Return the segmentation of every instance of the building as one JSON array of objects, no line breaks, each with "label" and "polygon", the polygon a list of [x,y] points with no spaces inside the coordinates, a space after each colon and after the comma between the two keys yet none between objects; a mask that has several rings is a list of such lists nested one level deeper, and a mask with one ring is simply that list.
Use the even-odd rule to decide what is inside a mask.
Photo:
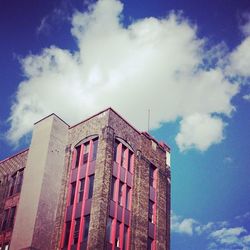
[{"label": "building", "polygon": [[88,249],[135,249],[170,249],[170,148],[165,144],[157,141],[147,133],[138,131],[112,109],[109,108],[71,127],[55,114],[46,117],[34,124],[32,139],[29,148],[0,162],[0,216],[1,224],[0,239],[1,249],[19,250]]}]

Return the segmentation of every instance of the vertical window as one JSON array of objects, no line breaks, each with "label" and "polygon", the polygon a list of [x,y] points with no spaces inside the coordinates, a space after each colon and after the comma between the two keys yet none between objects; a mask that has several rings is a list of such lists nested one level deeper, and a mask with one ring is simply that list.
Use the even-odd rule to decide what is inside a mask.
[{"label": "vertical window", "polygon": [[79,218],[75,220],[75,225],[74,234],[73,239],[74,237],[73,241],[74,239],[74,244],[77,244],[78,242],[79,235],[80,223],[80,218]]},{"label": "vertical window", "polygon": [[149,205],[148,216],[149,222],[154,223],[153,218],[153,214],[154,202],[150,200],[149,201]]},{"label": "vertical window", "polygon": [[65,234],[64,239],[64,247],[67,247],[69,240],[70,233],[71,221],[67,221],[69,222],[66,222]]},{"label": "vertical window", "polygon": [[118,220],[116,226],[116,230],[115,245],[116,247],[120,247],[120,226],[121,224]]},{"label": "vertical window", "polygon": [[149,237],[148,236],[147,245],[147,250],[149,250],[153,249],[152,244],[153,246],[153,239]]},{"label": "vertical window", "polygon": [[125,165],[126,160],[125,162],[126,157],[126,153],[125,155],[126,149],[126,148],[123,144],[122,147],[122,153],[121,166],[122,166],[124,167]]},{"label": "vertical window", "polygon": [[106,230],[106,240],[109,242],[111,242],[111,232],[113,219],[110,217],[108,217],[107,225]]},{"label": "vertical window", "polygon": [[12,228],[14,224],[15,213],[16,211],[16,207],[12,207],[10,210],[9,221],[9,228]]},{"label": "vertical window", "polygon": [[9,209],[6,210],[4,210],[4,215],[3,219],[2,228],[1,228],[3,232],[7,227],[8,219]]},{"label": "vertical window", "polygon": [[9,192],[9,196],[12,196],[14,194],[14,190],[16,179],[16,172],[13,176],[12,174],[10,188]]},{"label": "vertical window", "polygon": [[153,187],[154,185],[154,177],[155,169],[156,169],[154,165],[150,164],[149,173],[149,185]]},{"label": "vertical window", "polygon": [[112,177],[111,190],[111,199],[114,200],[115,200],[115,194],[114,189],[115,191],[115,185],[116,179],[113,175]]},{"label": "vertical window", "polygon": [[126,250],[127,246],[128,242],[127,244],[128,238],[128,226],[125,225],[124,228],[124,233],[123,246],[123,250]]},{"label": "vertical window", "polygon": [[117,152],[119,143],[116,139],[114,145],[114,155],[113,160],[116,161],[117,161]]},{"label": "vertical window", "polygon": [[122,205],[122,194],[123,184],[120,180],[119,184],[118,197],[118,203],[121,207]]},{"label": "vertical window", "polygon": [[88,199],[92,198],[93,194],[94,179],[94,175],[90,175],[92,176],[89,176],[89,188],[88,195]]},{"label": "vertical window", "polygon": [[79,147],[76,147],[76,158],[75,167],[76,169],[79,165],[80,156],[81,146],[77,146]]},{"label": "vertical window", "polygon": [[84,188],[85,183],[85,179],[84,178],[80,180],[79,191],[79,195],[78,202],[81,202],[83,200]]},{"label": "vertical window", "polygon": [[84,223],[84,232],[82,233],[84,233],[83,237],[83,241],[87,241],[88,239],[89,227],[90,219],[90,215],[88,215],[83,218],[85,218]]},{"label": "vertical window", "polygon": [[23,181],[23,178],[24,170],[23,169],[19,171],[18,174],[17,184],[16,191],[18,194],[21,190],[22,185]]},{"label": "vertical window", "polygon": [[4,247],[3,250],[8,250],[9,248],[9,242],[7,243],[5,243],[3,247]]},{"label": "vertical window", "polygon": [[70,201],[70,205],[73,205],[74,201],[75,194],[76,188],[76,182],[72,182],[74,183],[71,183],[71,192]]},{"label": "vertical window", "polygon": [[131,188],[127,186],[126,191],[126,209],[130,209],[130,198]]},{"label": "vertical window", "polygon": [[128,171],[132,172],[131,171],[131,167],[132,161],[131,163],[132,159],[132,155],[133,153],[129,150],[128,164]]},{"label": "vertical window", "polygon": [[88,142],[84,144],[84,151],[83,160],[83,164],[87,163],[88,159],[89,149],[89,142]]},{"label": "vertical window", "polygon": [[97,152],[98,143],[98,139],[95,139],[93,142],[93,146],[92,157],[92,161],[96,160]]}]

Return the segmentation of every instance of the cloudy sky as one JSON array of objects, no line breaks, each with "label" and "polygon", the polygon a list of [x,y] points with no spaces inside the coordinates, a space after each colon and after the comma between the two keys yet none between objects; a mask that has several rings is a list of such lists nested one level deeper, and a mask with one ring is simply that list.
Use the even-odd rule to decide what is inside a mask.
[{"label": "cloudy sky", "polygon": [[207,1],[189,0],[152,0],[138,1],[126,0],[122,1],[114,0],[87,1],[79,0],[46,1],[38,0],[2,0],[0,4],[0,32],[1,36],[0,51],[0,130],[0,159],[29,146],[33,122],[53,112],[70,124],[74,124],[95,113],[110,106],[119,112],[140,130],[147,130],[147,115],[150,108],[150,131],[152,135],[170,145],[172,149],[172,224],[171,249],[178,250],[189,249],[193,250],[206,249],[250,249],[250,200],[249,161],[250,135],[249,128],[250,92],[250,0],[213,0]]}]

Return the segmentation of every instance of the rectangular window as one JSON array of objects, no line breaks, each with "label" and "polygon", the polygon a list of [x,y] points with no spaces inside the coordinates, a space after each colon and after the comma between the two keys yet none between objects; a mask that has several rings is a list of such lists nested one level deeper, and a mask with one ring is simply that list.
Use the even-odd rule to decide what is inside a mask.
[{"label": "rectangular window", "polygon": [[90,175],[92,176],[89,176],[89,188],[88,195],[88,199],[92,198],[93,194],[94,179],[94,175]]},{"label": "rectangular window", "polygon": [[128,164],[128,171],[132,172],[131,171],[132,159],[132,157],[133,153],[129,150]]},{"label": "rectangular window", "polygon": [[84,217],[84,232],[82,233],[84,233],[83,237],[83,241],[85,241],[85,243],[88,239],[89,228],[90,220],[90,215],[88,215]]},{"label": "rectangular window", "polygon": [[150,164],[149,173],[149,185],[153,187],[154,187],[154,179],[155,169],[156,169],[154,165]]},{"label": "rectangular window", "polygon": [[116,229],[115,244],[116,247],[120,247],[120,229],[121,223],[118,221],[117,220]]},{"label": "rectangular window", "polygon": [[24,170],[23,169],[19,171],[18,174],[17,184],[16,191],[18,194],[21,190],[22,185],[23,181],[23,178]]},{"label": "rectangular window", "polygon": [[109,242],[111,242],[111,234],[112,226],[113,218],[112,217],[108,217],[107,225],[106,230],[106,240]]},{"label": "rectangular window", "polygon": [[147,250],[152,250],[153,248],[153,239],[149,237],[148,236],[147,245]]},{"label": "rectangular window", "polygon": [[125,167],[126,157],[126,152],[125,154],[126,150],[126,148],[123,144],[122,147],[122,155],[121,162],[121,166]]},{"label": "rectangular window", "polygon": [[3,247],[3,250],[9,250],[9,242],[7,243],[5,243]]},{"label": "rectangular window", "polygon": [[154,203],[153,201],[149,200],[149,205],[148,216],[149,222],[154,223],[153,219],[153,215]]},{"label": "rectangular window", "polygon": [[123,194],[122,196],[123,186],[123,184],[120,180],[119,184],[118,197],[118,203],[121,207],[122,205],[122,198]]},{"label": "rectangular window", "polygon": [[90,142],[84,144],[84,151],[83,160],[83,164],[86,164],[88,160],[89,148],[89,143]]},{"label": "rectangular window", "polygon": [[16,207],[12,207],[10,210],[9,221],[9,228],[12,228],[14,224],[15,213],[16,211]]},{"label": "rectangular window", "polygon": [[115,185],[116,179],[113,175],[112,177],[111,190],[111,199],[114,200],[115,200],[115,194],[114,189],[115,191]]},{"label": "rectangular window", "polygon": [[2,226],[1,230],[3,231],[7,229],[8,225],[7,226],[8,222],[9,209],[6,210],[4,210],[4,214],[3,219]]},{"label": "rectangular window", "polygon": [[76,243],[77,245],[79,236],[80,222],[80,218],[79,218],[75,220],[75,226],[73,239],[75,245]]},{"label": "rectangular window", "polygon": [[126,250],[128,242],[128,226],[125,225],[124,228],[124,233],[123,246],[123,250]]},{"label": "rectangular window", "polygon": [[16,174],[12,175],[10,183],[9,196],[12,196],[14,193],[15,184],[16,180],[16,175],[18,174],[14,173]]},{"label": "rectangular window", "polygon": [[80,157],[81,146],[77,146],[79,147],[76,147],[76,158],[75,167],[76,169],[79,165]]},{"label": "rectangular window", "polygon": [[84,178],[80,180],[79,191],[79,195],[78,202],[81,202],[83,200],[84,188],[85,183],[85,179]]},{"label": "rectangular window", "polygon": [[97,152],[98,143],[98,139],[95,139],[93,142],[93,146],[92,157],[92,161],[95,161],[96,160]]},{"label": "rectangular window", "polygon": [[64,239],[64,247],[67,247],[68,245],[70,233],[71,221],[67,221],[69,222],[66,222],[65,234]]},{"label": "rectangular window", "polygon": [[116,140],[115,139],[114,148],[114,153],[113,160],[116,161],[117,161],[117,154],[119,142]]},{"label": "rectangular window", "polygon": [[131,188],[127,186],[126,191],[126,209],[128,209],[129,211],[130,207],[130,198]]},{"label": "rectangular window", "polygon": [[71,192],[70,201],[70,205],[73,205],[74,201],[75,194],[76,188],[76,182],[72,182],[74,183],[71,183]]}]

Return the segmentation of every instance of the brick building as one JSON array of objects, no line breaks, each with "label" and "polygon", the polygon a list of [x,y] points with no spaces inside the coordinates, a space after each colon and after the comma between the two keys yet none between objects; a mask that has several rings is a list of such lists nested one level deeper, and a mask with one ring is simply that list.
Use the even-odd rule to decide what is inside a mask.
[{"label": "brick building", "polygon": [[62,249],[124,249],[170,249],[170,148],[165,144],[157,141],[147,133],[138,131],[112,109],[109,108],[71,127],[54,114],[47,117],[35,123],[30,148],[0,162],[0,249],[18,250],[23,249],[43,250]]}]

